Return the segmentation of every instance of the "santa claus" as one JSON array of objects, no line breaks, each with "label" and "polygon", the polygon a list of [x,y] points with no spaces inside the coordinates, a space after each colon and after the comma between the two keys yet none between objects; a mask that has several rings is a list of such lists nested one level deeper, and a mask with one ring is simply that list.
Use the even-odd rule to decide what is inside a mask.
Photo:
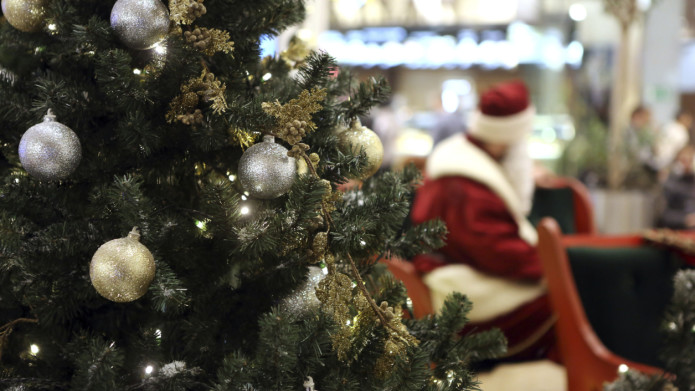
[{"label": "santa claus", "polygon": [[529,359],[546,357],[554,339],[552,331],[554,319],[542,280],[542,267],[536,250],[537,232],[525,217],[530,209],[533,190],[533,164],[526,147],[526,140],[531,132],[535,111],[524,83],[515,81],[496,85],[481,95],[479,105],[467,135],[458,134],[440,143],[428,159],[425,172],[425,182],[417,192],[411,217],[416,224],[437,218],[445,222],[449,231],[446,245],[436,254],[423,255],[414,259],[415,266],[424,275],[423,280],[430,289],[435,310],[441,307],[447,295],[455,291],[466,294],[474,306],[469,315],[471,322],[468,327],[478,330],[499,327],[508,339],[508,358]]}]

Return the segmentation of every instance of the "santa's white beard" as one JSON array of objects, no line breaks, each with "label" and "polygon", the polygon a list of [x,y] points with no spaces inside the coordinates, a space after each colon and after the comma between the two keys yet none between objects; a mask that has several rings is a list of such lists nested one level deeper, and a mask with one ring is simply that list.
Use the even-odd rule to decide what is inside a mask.
[{"label": "santa's white beard", "polygon": [[510,147],[507,153],[500,163],[505,174],[519,198],[520,198],[523,212],[527,215],[531,210],[535,187],[533,175],[533,161],[528,152],[528,146],[526,142],[520,142]]}]

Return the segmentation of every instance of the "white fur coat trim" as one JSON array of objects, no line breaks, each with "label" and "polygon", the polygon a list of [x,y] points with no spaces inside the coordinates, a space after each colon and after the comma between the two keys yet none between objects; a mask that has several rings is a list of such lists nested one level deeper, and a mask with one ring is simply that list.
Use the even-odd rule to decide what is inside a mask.
[{"label": "white fur coat trim", "polygon": [[484,322],[508,313],[522,305],[531,301],[544,294],[546,290],[545,285],[541,283],[524,283],[492,276],[481,272],[465,264],[450,264],[436,269],[424,276],[423,281],[430,291],[433,308],[436,312],[440,311],[447,296],[454,292],[464,293],[473,304],[473,308],[468,315],[469,319],[474,322]]},{"label": "white fur coat trim", "polygon": [[470,133],[481,140],[493,143],[515,143],[524,139],[532,132],[535,115],[535,108],[532,104],[525,109],[517,114],[501,117],[486,115],[479,111],[475,111],[472,116],[470,124]]},{"label": "white fur coat trim", "polygon": [[537,245],[537,233],[535,229],[525,217],[522,203],[503,171],[500,165],[484,152],[461,135],[457,134],[441,142],[435,149],[426,164],[426,174],[430,180],[448,176],[462,176],[481,183],[489,188],[502,199],[517,223],[520,237],[532,246]]}]

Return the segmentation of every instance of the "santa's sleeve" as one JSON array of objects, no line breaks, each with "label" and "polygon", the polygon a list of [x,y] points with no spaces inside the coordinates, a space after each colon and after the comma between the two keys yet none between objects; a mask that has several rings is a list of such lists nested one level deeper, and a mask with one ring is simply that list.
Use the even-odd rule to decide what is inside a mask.
[{"label": "santa's sleeve", "polygon": [[518,234],[518,225],[502,200],[485,186],[472,181],[467,181],[466,191],[459,195],[463,198],[454,207],[449,209],[450,213],[445,220],[449,231],[447,246],[460,247],[459,251],[468,255],[472,264],[480,270],[496,275],[516,279],[538,279],[542,277],[542,267],[535,247],[523,240]]}]

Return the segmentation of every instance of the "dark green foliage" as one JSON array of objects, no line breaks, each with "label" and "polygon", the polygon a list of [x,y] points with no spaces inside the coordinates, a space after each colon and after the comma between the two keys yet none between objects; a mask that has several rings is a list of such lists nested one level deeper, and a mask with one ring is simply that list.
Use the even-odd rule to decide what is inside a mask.
[{"label": "dark green foliage", "polygon": [[643,391],[662,391],[666,389],[665,387],[667,383],[666,379],[660,376],[648,376],[633,370],[629,370],[619,376],[617,380],[604,386],[604,391],[634,391],[638,390]]},{"label": "dark green foliage", "polygon": [[695,296],[693,292],[695,285],[695,270],[682,270],[674,277],[674,294],[663,324],[664,348],[661,357],[664,362],[665,370],[677,376],[674,385],[680,390],[691,390],[695,389],[695,341]]},{"label": "dark green foliage", "polygon": [[674,293],[662,323],[663,347],[660,357],[663,361],[667,377],[659,375],[648,376],[632,370],[622,374],[618,380],[604,387],[604,391],[661,391],[668,382],[678,390],[695,390],[695,382],[695,332],[695,296],[693,292],[695,285],[695,270],[687,269],[678,272],[674,278]]},{"label": "dark green foliage", "polygon": [[[21,33],[5,22],[0,23],[0,228],[0,328],[0,389],[36,390],[299,390],[310,375],[319,391],[378,390],[466,390],[475,386],[468,364],[503,352],[503,339],[496,333],[458,337],[470,305],[462,296],[452,296],[439,316],[406,323],[419,342],[398,359],[386,378],[374,376],[374,364],[382,354],[387,332],[378,325],[356,337],[352,350],[359,358],[350,365],[338,360],[331,339],[339,327],[324,310],[309,307],[304,313],[285,314],[280,303],[306,282],[308,267],[319,263],[311,245],[318,232],[328,232],[328,251],[336,255],[339,270],[346,271],[346,254],[352,255],[372,295],[398,311],[407,304],[406,290],[376,261],[386,255],[409,257],[442,246],[446,230],[439,221],[412,227],[406,220],[419,174],[413,167],[399,173],[385,172],[332,200],[329,193],[365,168],[367,155],[346,155],[338,149],[335,131],[388,97],[388,86],[381,78],[360,83],[345,68],[332,77],[336,64],[327,53],[312,53],[293,78],[290,66],[280,58],[259,59],[259,41],[303,20],[303,0],[206,0],[207,14],[195,22],[197,26],[227,30],[235,43],[233,53],[204,56],[174,34],[167,39],[167,55],[159,58],[151,51],[130,51],[111,32],[109,17],[113,1],[79,0],[48,0],[47,17],[56,28],[32,34]],[[312,117],[318,128],[303,140],[321,157],[315,171],[331,185],[309,175],[299,175],[289,193],[274,200],[248,200],[235,177],[242,150],[229,131],[268,132],[277,121],[261,109],[262,102],[286,102],[311,88],[326,88],[323,109]],[[113,303],[99,296],[90,283],[89,266],[93,253],[105,242],[125,236],[135,225],[141,230],[141,241],[153,253],[158,271],[146,295],[131,303]],[[41,121],[48,108],[80,137],[83,158],[76,172],[62,182],[41,182],[28,176],[20,166],[17,147],[24,130]],[[189,79],[199,77],[205,66],[226,88],[227,111],[220,115],[202,103],[203,123],[195,126],[166,121],[170,103]],[[332,225],[328,227],[321,215],[330,206]],[[33,343],[41,348],[35,356],[28,349]]]}]

